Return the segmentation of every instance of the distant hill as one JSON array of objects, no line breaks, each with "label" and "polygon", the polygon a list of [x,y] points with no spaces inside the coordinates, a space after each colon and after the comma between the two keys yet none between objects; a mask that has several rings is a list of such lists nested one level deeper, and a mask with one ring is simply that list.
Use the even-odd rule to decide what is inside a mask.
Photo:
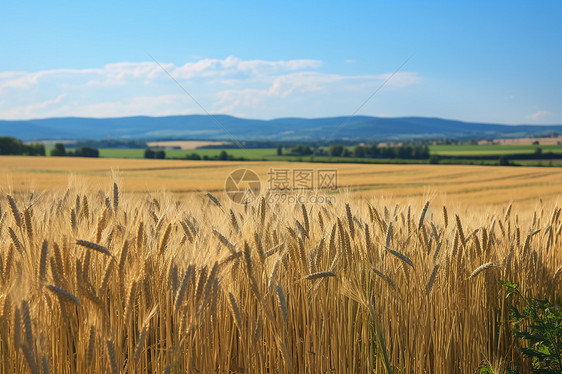
[{"label": "distant hill", "polygon": [[562,125],[504,125],[488,123],[474,123],[435,118],[415,117],[386,118],[365,116],[318,118],[311,119],[299,118],[283,118],[268,120],[244,119],[226,115],[216,115],[212,118],[204,115],[186,115],[182,116],[150,117],[142,116],[115,118],[78,118],[72,117],[14,121],[0,121],[0,136],[11,136],[24,140],[59,139],[106,139],[109,135],[113,139],[141,139],[146,140],[173,139],[231,140],[231,136],[244,140],[312,140],[335,139],[384,140],[399,140],[433,138],[489,138],[522,137],[549,134],[555,132],[562,133]]}]

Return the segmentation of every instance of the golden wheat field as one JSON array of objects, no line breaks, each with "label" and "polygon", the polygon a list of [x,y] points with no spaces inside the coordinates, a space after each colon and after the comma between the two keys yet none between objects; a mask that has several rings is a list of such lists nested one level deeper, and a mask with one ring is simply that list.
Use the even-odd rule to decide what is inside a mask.
[{"label": "golden wheat field", "polygon": [[0,158],[0,188],[5,192],[58,191],[72,185],[76,187],[86,185],[92,189],[104,189],[115,174],[119,179],[123,190],[132,193],[160,192],[165,191],[180,196],[204,192],[219,194],[223,193],[226,176],[237,168],[248,168],[254,170],[261,179],[263,187],[267,187],[268,171],[275,168],[296,169],[338,169],[338,189],[369,198],[387,198],[397,199],[407,204],[411,199],[429,195],[444,203],[462,204],[472,207],[506,206],[510,203],[532,209],[540,199],[547,200],[556,199],[562,190],[562,168],[512,167],[503,167],[456,165],[377,165],[265,162],[191,161],[171,160],[106,159],[4,156]]},{"label": "golden wheat field", "polygon": [[[499,280],[517,282],[526,294],[559,301],[562,289],[562,225],[557,197],[561,190],[562,172],[557,169],[410,165],[340,165],[77,159],[2,157],[0,168],[0,373],[359,373],[472,373],[485,361],[500,371],[517,366],[521,373],[530,372],[528,359],[521,356],[520,343],[513,338],[508,320],[511,301],[505,299]],[[222,191],[226,176],[237,167],[249,167],[263,177],[271,167],[306,168],[337,167],[340,189],[330,204],[271,203],[268,190],[253,204],[233,204]]]}]

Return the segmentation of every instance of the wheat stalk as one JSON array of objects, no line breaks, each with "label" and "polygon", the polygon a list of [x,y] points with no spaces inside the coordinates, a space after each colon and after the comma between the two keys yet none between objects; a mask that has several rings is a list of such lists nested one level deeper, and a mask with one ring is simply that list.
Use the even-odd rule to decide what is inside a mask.
[{"label": "wheat stalk", "polygon": [[32,213],[30,209],[31,208],[28,208],[24,210],[24,221],[26,230],[30,244],[33,240],[33,232],[32,217],[31,219]]},{"label": "wheat stalk", "polygon": [[33,339],[33,335],[31,317],[29,302],[26,300],[24,300],[21,305],[22,315],[22,320],[24,325],[25,335],[25,339],[24,346],[26,346],[30,349],[33,349],[34,345]]},{"label": "wheat stalk", "polygon": [[112,257],[112,255],[108,248],[96,243],[84,240],[78,240],[77,239],[76,244],[84,247],[98,252],[106,255]]},{"label": "wheat stalk", "polygon": [[206,194],[213,203],[222,209],[222,206],[219,200],[209,192],[209,193]]},{"label": "wheat stalk", "polygon": [[181,284],[176,294],[175,301],[174,300],[175,311],[177,312],[179,309],[183,301],[184,296],[187,288],[188,283],[193,275],[194,273],[195,268],[193,264],[188,267],[188,268],[184,276]]},{"label": "wheat stalk", "polygon": [[24,249],[24,248],[17,235],[11,227],[9,227],[8,230],[10,236],[15,247],[18,251],[20,253],[22,253]]},{"label": "wheat stalk", "polygon": [[110,277],[115,264],[115,262],[113,258],[111,258],[108,262],[105,269],[103,273],[102,281],[99,289],[99,293],[100,297],[101,297],[108,287]]},{"label": "wheat stalk", "polygon": [[288,318],[288,314],[287,303],[283,292],[280,286],[276,284],[276,290],[281,308],[284,321],[285,321],[285,325],[287,326],[289,322]]},{"label": "wheat stalk", "polygon": [[22,344],[21,339],[21,318],[20,311],[19,307],[16,306],[14,310],[12,323],[13,331],[13,345],[16,350],[21,347]]},{"label": "wheat stalk", "polygon": [[480,273],[484,271],[495,267],[499,267],[500,265],[493,262],[488,262],[478,267],[470,274],[469,279],[473,278],[479,274]]},{"label": "wheat stalk", "polygon": [[116,212],[118,211],[119,203],[119,189],[117,183],[114,182],[113,185],[113,208],[114,212]]},{"label": "wheat stalk", "polygon": [[14,199],[11,195],[7,195],[7,197],[12,215],[16,223],[16,226],[20,227],[22,222],[21,215],[17,207],[17,205]]},{"label": "wheat stalk", "polygon": [[[238,221],[234,212],[231,208],[230,211],[231,224],[235,230],[237,232],[235,233],[241,234],[241,230]],[[185,229],[184,230],[185,232]]]},{"label": "wheat stalk", "polygon": [[305,231],[307,236],[309,235],[310,229],[310,225],[308,215],[306,208],[304,204],[301,204],[301,208],[303,217],[304,227],[304,231]]},{"label": "wheat stalk", "polygon": [[326,271],[322,272],[319,272],[307,275],[305,278],[305,279],[310,280],[314,280],[327,277],[336,277],[336,275],[334,272],[330,271]]},{"label": "wheat stalk", "polygon": [[106,342],[106,346],[111,372],[114,374],[118,373],[117,361],[116,359],[115,346],[112,340],[107,338]]},{"label": "wheat stalk", "polygon": [[437,273],[440,267],[438,264],[436,265],[435,265],[426,286],[426,293],[428,296],[430,292],[434,283]]},{"label": "wheat stalk", "polygon": [[425,204],[422,210],[419,221],[418,226],[419,231],[422,228],[425,216],[429,207],[430,201],[428,200]]},{"label": "wheat stalk", "polygon": [[89,331],[89,336],[88,343],[86,351],[86,358],[87,364],[91,366],[94,358],[95,337],[95,327],[91,324]]},{"label": "wheat stalk", "polygon": [[143,327],[140,335],[138,339],[137,345],[135,349],[134,354],[133,362],[137,363],[140,357],[140,355],[144,347],[146,341],[147,331],[147,327]]},{"label": "wheat stalk", "polygon": [[346,212],[347,220],[350,232],[352,238],[354,238],[355,231],[354,228],[353,215],[352,215],[350,206],[347,202],[346,204]]},{"label": "wheat stalk", "polygon": [[71,302],[79,306],[80,302],[78,298],[73,294],[57,286],[53,285],[47,285],[46,288],[50,290],[52,292],[58,297],[60,301],[65,302]]},{"label": "wheat stalk", "polygon": [[39,280],[44,282],[45,278],[47,269],[48,243],[45,239],[42,245],[39,264]]},{"label": "wheat stalk", "polygon": [[14,245],[10,244],[7,251],[6,256],[4,260],[4,265],[2,273],[2,278],[5,280],[10,279],[10,273],[13,265],[14,259]]},{"label": "wheat stalk", "polygon": [[172,224],[170,223],[169,223],[161,239],[159,247],[158,252],[160,255],[164,252],[168,244],[172,228]]},{"label": "wheat stalk", "polygon": [[397,251],[393,250],[389,248],[386,248],[387,251],[395,256],[401,260],[405,263],[413,268],[414,268],[414,265],[411,259],[405,255]]},{"label": "wheat stalk", "polygon": [[391,242],[392,238],[392,234],[393,232],[392,227],[392,223],[391,221],[388,225],[386,234],[385,245],[387,248],[390,247]]},{"label": "wheat stalk", "polygon": [[127,257],[128,251],[128,246],[129,248],[128,242],[129,241],[125,240],[121,251],[119,259],[118,268],[120,273],[123,271]]},{"label": "wheat stalk", "polygon": [[374,267],[373,272],[387,283],[392,289],[396,289],[396,287],[394,283],[388,276],[384,274],[380,271],[375,268]]},{"label": "wheat stalk", "polygon": [[42,364],[42,368],[43,374],[49,374],[49,363],[48,359],[46,355],[43,355],[42,358],[41,362]]},{"label": "wheat stalk", "polygon": [[89,220],[89,207],[88,200],[86,195],[84,195],[82,201],[82,209],[81,214],[83,218],[87,221]]},{"label": "wheat stalk", "polygon": [[200,305],[206,280],[207,280],[207,268],[205,265],[201,270],[199,276],[196,289],[195,296],[195,301],[196,305]]},{"label": "wheat stalk", "polygon": [[235,322],[240,333],[242,333],[242,320],[241,313],[235,298],[231,292],[229,292],[229,299],[232,310],[234,317]]},{"label": "wheat stalk", "polygon": [[466,245],[466,240],[464,234],[464,233],[459,215],[456,215],[457,231],[458,229],[459,238],[463,247],[467,246]]}]

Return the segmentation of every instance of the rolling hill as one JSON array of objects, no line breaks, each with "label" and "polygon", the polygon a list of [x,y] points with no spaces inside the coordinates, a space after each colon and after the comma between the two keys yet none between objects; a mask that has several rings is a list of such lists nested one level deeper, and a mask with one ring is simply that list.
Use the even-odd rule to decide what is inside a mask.
[{"label": "rolling hill", "polygon": [[270,120],[245,119],[226,115],[216,115],[212,117],[203,115],[184,115],[180,116],[153,117],[143,116],[112,118],[77,118],[73,117],[26,120],[8,120],[0,121],[0,136],[12,136],[23,140],[60,139],[104,139],[109,136],[113,139],[181,139],[230,140],[234,138],[246,140],[309,140],[344,139],[379,140],[398,140],[432,138],[487,138],[520,137],[549,134],[555,132],[562,133],[562,125],[506,125],[487,123],[474,123],[436,118],[416,117],[385,118],[364,116],[319,118],[282,118]]}]

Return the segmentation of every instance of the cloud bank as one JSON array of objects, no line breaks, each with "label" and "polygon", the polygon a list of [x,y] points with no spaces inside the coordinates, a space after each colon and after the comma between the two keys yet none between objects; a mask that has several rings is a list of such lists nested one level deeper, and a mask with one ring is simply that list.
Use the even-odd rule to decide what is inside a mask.
[{"label": "cloud bank", "polygon": [[[322,61],[306,59],[286,60],[282,61],[244,60],[233,56],[223,59],[202,59],[182,65],[160,62],[163,68],[209,112],[257,118],[268,118],[292,116],[310,117],[349,114],[389,77],[390,73],[383,72],[372,75],[346,75],[325,72]],[[77,116],[92,117],[117,117],[137,115],[161,116],[166,115],[202,113],[198,105],[176,85],[156,62],[121,62],[108,64],[100,68],[78,69],[60,69],[35,72],[0,72],[0,119],[22,119]],[[401,90],[421,82],[421,76],[414,72],[399,72],[384,87],[388,90]]]}]

